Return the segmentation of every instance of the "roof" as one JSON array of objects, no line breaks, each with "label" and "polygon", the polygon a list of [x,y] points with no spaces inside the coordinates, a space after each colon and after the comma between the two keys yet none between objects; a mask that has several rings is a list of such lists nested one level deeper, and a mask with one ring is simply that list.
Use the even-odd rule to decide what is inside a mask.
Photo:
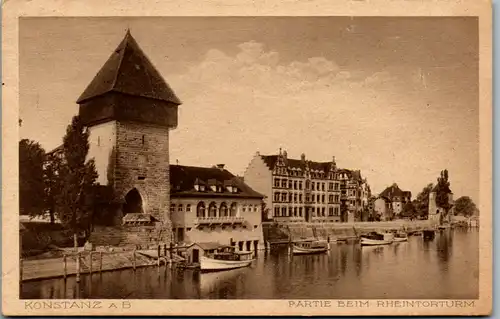
[{"label": "roof", "polygon": [[180,105],[181,101],[177,97],[173,91],[146,56],[132,36],[128,29],[125,37],[119,45],[114,51],[77,101],[78,104],[84,103],[85,101],[112,91],[136,96],[161,100]]},{"label": "roof", "polygon": [[[311,170],[323,170],[324,172],[328,172],[330,168],[331,162],[325,162],[303,161],[298,159],[286,158],[284,163],[290,168],[305,169],[306,165],[307,164]],[[279,155],[261,155],[261,157],[266,164],[270,169],[273,169],[278,159]]]},{"label": "roof", "polygon": [[123,217],[123,221],[128,222],[151,222],[155,221],[155,218],[149,214],[135,213],[128,213]]},{"label": "roof", "polygon": [[[192,166],[170,165],[170,170],[171,196],[204,196],[227,197],[264,198],[264,196],[254,190],[239,178],[235,176],[227,170],[215,167],[198,167]],[[223,188],[222,192],[212,192],[210,188],[203,192],[195,190],[195,184],[226,186],[234,186],[238,188],[238,192],[235,193]]]},{"label": "roof", "polygon": [[401,197],[410,196],[411,198],[411,192],[409,191],[402,191],[396,183],[394,183],[394,184],[388,187],[383,191],[380,193],[379,197],[385,197],[391,200],[392,201],[394,197]]},{"label": "roof", "polygon": [[203,249],[204,250],[211,250],[228,247],[232,247],[228,245],[223,245],[216,242],[203,242],[201,243],[194,243],[190,246],[196,245]]}]

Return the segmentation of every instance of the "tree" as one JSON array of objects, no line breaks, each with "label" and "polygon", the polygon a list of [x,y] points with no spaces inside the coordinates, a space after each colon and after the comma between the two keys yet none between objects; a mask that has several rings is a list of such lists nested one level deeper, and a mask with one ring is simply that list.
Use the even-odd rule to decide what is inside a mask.
[{"label": "tree", "polygon": [[417,196],[417,197],[414,202],[414,206],[416,210],[418,216],[422,218],[427,218],[428,214],[429,204],[429,197],[430,193],[434,187],[435,186],[431,183],[424,187],[423,189]]},{"label": "tree", "polygon": [[52,225],[55,221],[57,203],[57,199],[61,191],[62,184],[60,175],[63,163],[61,159],[56,155],[52,154],[48,154],[46,158],[46,163],[44,169],[45,198],[45,205],[46,209],[49,214]]},{"label": "tree", "polygon": [[345,200],[341,202],[340,208],[341,222],[347,222],[348,220],[348,207]]},{"label": "tree", "polygon": [[417,217],[418,213],[413,203],[414,202],[408,201],[403,207],[401,214],[402,217],[404,217],[412,219],[416,217]]},{"label": "tree", "polygon": [[470,197],[466,196],[462,196],[455,201],[455,209],[454,214],[457,215],[462,215],[466,217],[472,216],[473,215],[477,212],[477,208],[475,204]]},{"label": "tree", "polygon": [[436,189],[436,205],[444,210],[444,214],[442,214],[443,219],[448,216],[449,211],[453,205],[450,203],[449,196],[451,193],[450,187],[450,183],[448,177],[448,172],[445,168],[445,170],[441,171],[440,177],[436,180],[438,181]]},{"label": "tree", "polygon": [[82,231],[88,231],[90,226],[91,217],[93,209],[93,190],[97,177],[94,159],[86,160],[89,148],[89,143],[88,141],[89,133],[84,126],[79,116],[74,116],[72,122],[67,128],[63,141],[64,161],[60,168],[61,186],[60,194],[57,199],[57,209],[62,222],[73,231],[75,250],[78,248],[77,235]]},{"label": "tree", "polygon": [[32,216],[42,215],[44,212],[44,169],[45,152],[38,142],[26,139],[22,139],[19,143],[19,194],[20,214],[28,214]]}]

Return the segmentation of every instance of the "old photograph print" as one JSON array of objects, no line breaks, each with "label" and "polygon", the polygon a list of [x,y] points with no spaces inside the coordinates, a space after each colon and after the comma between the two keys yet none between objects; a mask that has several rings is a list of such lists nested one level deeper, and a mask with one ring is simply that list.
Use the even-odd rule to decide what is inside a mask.
[{"label": "old photograph print", "polygon": [[20,299],[256,299],[301,300],[354,299],[471,300],[479,298],[479,207],[479,30],[477,17],[213,17],[19,18],[19,247]]}]

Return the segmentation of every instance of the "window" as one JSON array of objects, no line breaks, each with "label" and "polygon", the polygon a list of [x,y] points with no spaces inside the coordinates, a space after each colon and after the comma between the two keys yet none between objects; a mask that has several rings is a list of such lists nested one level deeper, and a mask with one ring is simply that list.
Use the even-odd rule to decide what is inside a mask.
[{"label": "window", "polygon": [[334,196],[333,195],[329,195],[328,201],[329,203],[333,203],[334,199]]},{"label": "window", "polygon": [[290,216],[288,217],[293,216],[292,209],[292,207],[288,207],[288,216]]},{"label": "window", "polygon": [[333,211],[334,213],[333,207],[329,207],[329,211],[328,214],[329,216],[333,216]]},{"label": "window", "polygon": [[308,189],[310,188],[310,182],[308,179],[305,184],[305,188]]},{"label": "window", "polygon": [[322,195],[322,196],[321,200],[322,198],[321,202],[324,203],[325,203],[325,195]]},{"label": "window", "polygon": [[279,202],[280,200],[280,194],[279,192],[275,192],[274,195],[274,200],[275,202]]},{"label": "window", "polygon": [[170,208],[170,212],[173,213],[175,212],[176,206],[175,204],[171,204]]},{"label": "window", "polygon": [[328,191],[329,189],[330,191],[333,190],[334,186],[334,183],[329,183]]},{"label": "window", "polygon": [[219,216],[224,217],[230,216],[229,215],[229,213],[228,208],[225,202],[224,202],[220,205],[219,212]]},{"label": "window", "polygon": [[234,202],[233,202],[230,207],[230,216],[233,217],[237,216],[237,204]]},{"label": "window", "polygon": [[293,188],[294,189],[296,190],[298,185],[297,186],[297,181],[294,181]]},{"label": "window", "polygon": [[326,208],[324,206],[322,209],[322,216],[324,217],[325,216],[325,212]]},{"label": "window", "polygon": [[322,191],[325,191],[325,183],[323,182],[321,186],[322,186]]},{"label": "window", "polygon": [[191,212],[191,204],[187,204],[186,207],[186,212]]},{"label": "window", "polygon": [[274,185],[275,187],[279,187],[280,185],[280,179],[279,178],[275,178],[274,181]]},{"label": "window", "polygon": [[183,211],[183,206],[184,205],[180,204],[178,206],[178,211],[181,212]]},{"label": "window", "polygon": [[211,202],[209,206],[208,218],[209,217],[217,217],[217,207],[215,202]]},{"label": "window", "polygon": [[287,193],[282,193],[281,195],[283,195],[281,197],[283,198],[281,198],[282,202],[287,202]]},{"label": "window", "polygon": [[302,194],[299,194],[299,203],[300,203],[304,202],[302,200]]},{"label": "window", "polygon": [[288,187],[287,186],[287,180],[284,180],[284,178],[281,182],[281,186],[284,188]]},{"label": "window", "polygon": [[335,186],[334,190],[335,189],[336,190],[339,190],[339,183],[335,183],[334,187]]},{"label": "window", "polygon": [[299,216],[302,217],[302,207],[299,207]]},{"label": "window", "polygon": [[295,192],[294,196],[294,200],[292,201],[297,202],[297,195]]},{"label": "window", "polygon": [[247,207],[246,206],[245,204],[242,208],[242,212],[246,212]]},{"label": "window", "polygon": [[289,189],[293,188],[293,181],[290,180],[288,184],[288,188],[291,188]]},{"label": "window", "polygon": [[299,190],[302,190],[302,181],[299,181]]},{"label": "window", "polygon": [[318,202],[319,204],[320,200],[320,196],[318,193],[316,196],[316,202]]},{"label": "window", "polygon": [[315,182],[311,182],[311,189],[314,190],[315,190]]},{"label": "window", "polygon": [[204,202],[199,202],[197,206],[197,217],[200,218],[204,218],[205,216],[205,206]]},{"label": "window", "polygon": [[334,213],[337,217],[339,214],[339,207],[335,207],[334,209]]},{"label": "window", "polygon": [[277,216],[279,216],[280,210],[280,208],[279,207],[275,207],[274,210],[274,214],[275,218]]},{"label": "window", "polygon": [[296,206],[294,209],[294,216],[297,216],[298,212],[298,208]]},{"label": "window", "polygon": [[281,216],[286,216],[286,207],[282,207],[281,210]]}]

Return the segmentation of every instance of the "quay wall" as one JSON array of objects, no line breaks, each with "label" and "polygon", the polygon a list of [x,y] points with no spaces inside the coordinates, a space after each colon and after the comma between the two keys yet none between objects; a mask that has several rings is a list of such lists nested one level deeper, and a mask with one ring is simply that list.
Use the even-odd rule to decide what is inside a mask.
[{"label": "quay wall", "polygon": [[316,237],[321,238],[332,237],[330,238],[341,237],[353,237],[373,231],[386,231],[394,229],[404,229],[407,231],[416,231],[435,226],[431,221],[427,220],[408,221],[404,220],[398,220],[394,221],[368,222],[327,223],[310,223],[302,222],[280,223],[263,223],[264,239],[267,242],[278,241],[287,239],[291,237],[292,240]]}]

